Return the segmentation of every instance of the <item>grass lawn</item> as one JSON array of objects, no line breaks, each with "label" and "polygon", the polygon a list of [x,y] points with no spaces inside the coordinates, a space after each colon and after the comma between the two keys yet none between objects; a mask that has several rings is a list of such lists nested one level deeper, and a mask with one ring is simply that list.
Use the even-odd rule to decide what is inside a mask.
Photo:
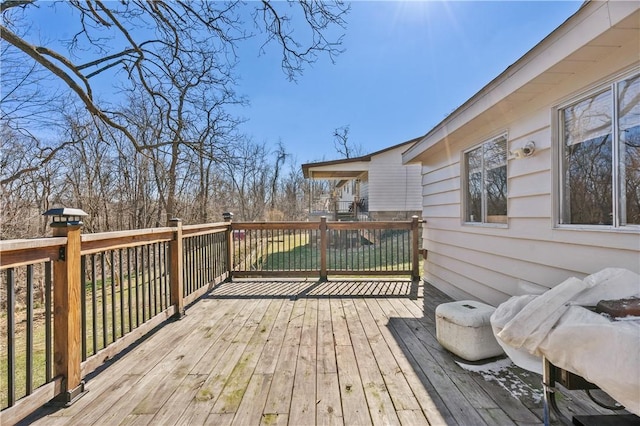
[{"label": "grass lawn", "polygon": [[[371,237],[375,243],[366,239],[356,231],[340,231],[334,234],[327,251],[327,266],[328,270],[362,272],[365,276],[367,272],[384,271],[411,271],[410,238],[409,231],[393,232],[387,232],[378,230],[376,237]],[[249,254],[239,264],[247,270],[282,271],[311,270],[320,270],[320,250],[316,241],[311,241],[308,234],[302,236],[298,235],[286,235],[275,238],[256,239],[251,248],[246,250]],[[236,252],[236,256],[244,256],[245,253]]]},{"label": "grass lawn", "polygon": [[[85,288],[86,326],[85,325],[86,345],[85,357],[89,357],[113,342],[141,324],[156,313],[153,304],[155,300],[159,312],[164,304],[159,298],[165,294],[160,292],[160,283],[158,279],[151,287],[153,289],[150,307],[149,300],[149,281],[143,282],[139,275],[137,288],[135,282],[135,277],[132,277],[132,285],[130,289],[127,280],[123,280],[123,285],[112,287],[109,279],[103,291],[102,281],[96,281],[95,288],[92,282],[86,283]],[[26,309],[15,309],[15,332],[12,338],[15,352],[15,375],[14,379],[16,400],[26,395],[27,332]],[[41,305],[34,308],[33,344],[32,361],[32,390],[46,383],[46,334],[45,307]],[[8,407],[8,352],[7,313],[0,314],[0,410]],[[95,292],[95,305],[92,296]],[[144,304],[141,298],[145,295]]]}]

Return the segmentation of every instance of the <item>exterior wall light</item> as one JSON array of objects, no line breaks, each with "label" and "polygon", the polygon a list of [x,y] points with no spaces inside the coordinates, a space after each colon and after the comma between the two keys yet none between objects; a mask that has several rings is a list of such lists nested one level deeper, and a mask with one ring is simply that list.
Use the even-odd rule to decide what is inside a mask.
[{"label": "exterior wall light", "polygon": [[535,142],[533,141],[529,141],[521,148],[516,149],[515,151],[511,152],[512,158],[519,159],[525,158],[533,155],[535,151]]}]

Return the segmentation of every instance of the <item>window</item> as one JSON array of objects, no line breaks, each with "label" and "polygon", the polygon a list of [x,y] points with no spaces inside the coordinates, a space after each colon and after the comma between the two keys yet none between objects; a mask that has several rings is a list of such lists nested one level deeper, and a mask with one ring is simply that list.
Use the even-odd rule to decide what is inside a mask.
[{"label": "window", "polygon": [[612,84],[600,91],[559,110],[561,148],[560,168],[561,183],[560,224],[596,225],[617,227],[640,224],[640,74]]},{"label": "window", "polygon": [[485,142],[481,145],[465,153],[464,158],[466,172],[465,195],[466,212],[465,217],[465,222],[490,223],[507,223],[507,141],[506,136],[501,136]]}]

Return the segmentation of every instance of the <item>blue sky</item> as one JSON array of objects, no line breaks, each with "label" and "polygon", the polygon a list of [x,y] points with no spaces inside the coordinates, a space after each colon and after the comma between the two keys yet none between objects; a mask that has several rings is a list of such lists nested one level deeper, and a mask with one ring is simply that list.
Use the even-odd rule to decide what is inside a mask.
[{"label": "blue sky", "polygon": [[295,83],[289,82],[280,70],[278,57],[266,55],[258,57],[256,46],[246,46],[241,54],[239,91],[249,97],[251,104],[241,112],[247,120],[242,129],[257,141],[274,145],[280,140],[298,163],[339,158],[333,143],[333,128],[350,125],[350,142],[361,146],[365,154],[376,151],[424,134],[544,38],[579,8],[581,1],[498,1],[490,2],[468,1],[429,2],[353,1],[344,40],[345,53],[338,57],[335,65],[324,57],[306,71]]},{"label": "blue sky", "polygon": [[[344,33],[344,52],[333,65],[327,57],[322,57],[294,82],[289,82],[280,67],[280,58],[274,48],[259,56],[261,41],[257,39],[243,43],[238,50],[240,63],[236,73],[240,76],[237,91],[249,99],[251,105],[236,112],[247,120],[240,129],[256,142],[265,143],[274,148],[280,140],[291,157],[291,164],[340,158],[333,143],[333,130],[342,126],[350,126],[349,142],[360,147],[364,155],[423,135],[539,42],[575,12],[583,2],[577,1],[353,1]],[[68,24],[74,18],[58,13],[52,22],[54,10],[44,6],[39,13],[43,31],[54,30],[68,38]],[[112,82],[106,76],[99,85]],[[100,96],[114,92],[107,88]]]}]

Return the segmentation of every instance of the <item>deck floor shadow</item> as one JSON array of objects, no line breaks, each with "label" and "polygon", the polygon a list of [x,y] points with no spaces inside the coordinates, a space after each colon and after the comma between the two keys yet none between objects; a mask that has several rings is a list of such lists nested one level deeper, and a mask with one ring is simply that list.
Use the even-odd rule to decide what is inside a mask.
[{"label": "deck floor shadow", "polygon": [[[42,408],[21,423],[39,425],[127,425],[131,424],[166,425],[307,425],[322,424],[353,425],[542,425],[541,378],[511,365],[507,359],[494,359],[483,365],[464,363],[442,348],[435,337],[434,309],[437,305],[450,299],[427,283],[419,283],[417,297],[410,297],[412,282],[388,280],[349,280],[324,283],[311,280],[247,280],[222,283],[189,307],[183,319],[166,323],[142,342],[107,363],[100,372],[87,378],[87,394],[70,407],[63,409]],[[606,413],[584,397],[570,394],[560,402],[567,411],[583,414]]]},{"label": "deck floor shadow", "polygon": [[370,298],[401,297],[417,298],[418,282],[405,279],[335,279],[324,281],[311,279],[307,280],[292,279],[288,280],[263,280],[259,281],[247,279],[222,282],[205,296],[206,298],[221,299],[239,299],[288,298],[292,299],[305,298],[339,298],[362,297]]}]

